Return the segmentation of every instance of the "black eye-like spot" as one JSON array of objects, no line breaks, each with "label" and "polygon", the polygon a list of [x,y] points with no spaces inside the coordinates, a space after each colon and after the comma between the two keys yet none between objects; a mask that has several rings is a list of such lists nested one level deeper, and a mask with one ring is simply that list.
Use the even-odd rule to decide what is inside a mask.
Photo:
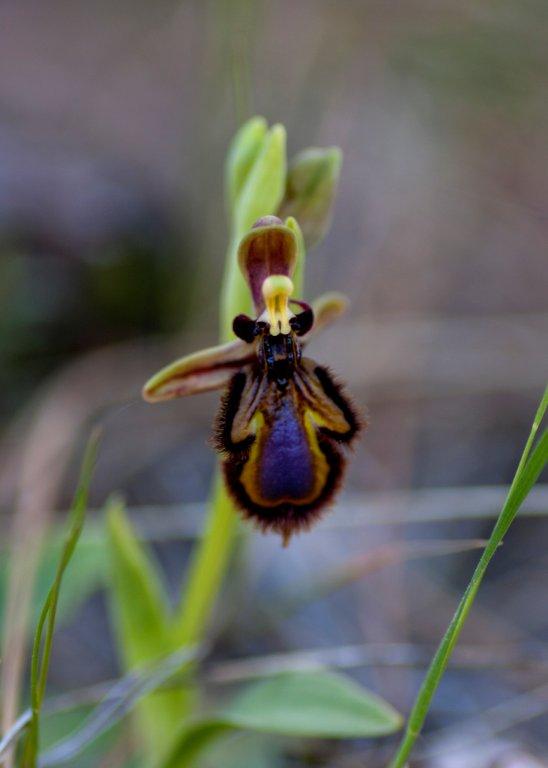
[{"label": "black eye-like spot", "polygon": [[244,314],[240,314],[233,319],[233,330],[236,336],[247,343],[252,343],[259,331],[256,321]]},{"label": "black eye-like spot", "polygon": [[312,308],[307,306],[308,307],[294,317],[290,319],[290,325],[294,332],[299,336],[303,336],[311,330],[314,322],[314,316]]}]

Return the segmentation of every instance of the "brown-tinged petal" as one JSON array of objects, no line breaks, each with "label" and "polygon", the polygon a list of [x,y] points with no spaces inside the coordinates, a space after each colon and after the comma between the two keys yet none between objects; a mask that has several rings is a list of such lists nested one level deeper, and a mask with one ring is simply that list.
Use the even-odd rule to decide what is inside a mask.
[{"label": "brown-tinged petal", "polygon": [[340,382],[336,379],[328,369],[318,364],[312,359],[302,357],[300,375],[298,379],[298,384],[314,415],[314,419],[322,432],[339,442],[351,444],[366,424],[358,413],[351,399]]},{"label": "brown-tinged petal", "polygon": [[[303,336],[303,342],[309,341],[317,331],[321,330],[328,325],[340,317],[347,309],[349,305],[349,301],[344,294],[336,292],[328,292],[318,297],[312,304],[314,319],[313,325],[309,332]],[[291,303],[300,303],[293,300]]]},{"label": "brown-tinged petal", "polygon": [[320,329],[334,321],[339,317],[346,312],[349,306],[349,300],[344,294],[337,292],[328,292],[323,294],[313,301],[312,306],[314,313],[315,320],[314,329]]},{"label": "brown-tinged petal", "polygon": [[142,393],[144,399],[149,402],[157,402],[200,393],[221,388],[226,385],[235,372],[252,359],[254,354],[253,347],[240,340],[236,340],[225,344],[203,350],[184,357],[177,360],[162,369],[145,384]]},{"label": "brown-tinged petal", "polygon": [[272,275],[280,275],[291,277],[294,271],[297,257],[297,243],[294,232],[286,226],[276,216],[266,216],[256,222],[254,226],[242,240],[238,250],[238,259],[240,268],[249,286],[258,316],[265,310],[265,304],[262,289],[265,279]]}]

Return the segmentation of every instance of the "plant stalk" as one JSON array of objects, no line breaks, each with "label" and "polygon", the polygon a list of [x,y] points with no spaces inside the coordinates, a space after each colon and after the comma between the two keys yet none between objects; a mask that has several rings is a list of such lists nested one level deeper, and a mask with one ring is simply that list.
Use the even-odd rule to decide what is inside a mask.
[{"label": "plant stalk", "polygon": [[214,483],[213,495],[205,531],[192,559],[190,566],[187,584],[179,612],[175,632],[179,646],[190,645],[197,642],[202,638],[225,574],[233,547],[237,523],[237,517],[232,503],[226,492],[218,469]]}]

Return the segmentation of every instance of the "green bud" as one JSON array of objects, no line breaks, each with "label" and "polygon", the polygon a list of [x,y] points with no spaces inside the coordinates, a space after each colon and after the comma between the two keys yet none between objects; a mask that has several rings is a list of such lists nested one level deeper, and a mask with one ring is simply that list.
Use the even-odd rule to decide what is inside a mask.
[{"label": "green bud", "polygon": [[258,219],[275,213],[280,205],[286,185],[286,133],[283,125],[275,125],[267,131],[263,118],[253,118],[241,128],[234,139],[226,166],[226,179],[225,183],[230,210],[231,242],[227,255],[221,298],[221,336],[224,341],[232,338],[231,324],[234,316],[241,312],[250,312],[252,308],[249,290],[238,266],[237,253],[239,243]]},{"label": "green bud", "polygon": [[267,215],[275,214],[283,197],[286,181],[286,134],[285,129],[282,125],[276,124],[266,134],[262,142],[260,151],[256,156],[249,170],[244,183],[238,196],[235,214],[235,226],[241,238],[253,225],[257,220]]},{"label": "green bud", "polygon": [[293,216],[299,221],[307,248],[311,248],[322,240],[329,227],[333,202],[336,194],[342,161],[342,151],[336,147],[329,148],[309,148],[296,155],[289,165],[285,195],[278,213],[282,219],[288,216]]},{"label": "green bud", "polygon": [[262,147],[264,138],[267,132],[267,124],[265,119],[261,117],[254,117],[246,122],[237,132],[228,151],[225,168],[225,192],[229,216],[234,216],[237,200],[244,186],[250,171]]}]

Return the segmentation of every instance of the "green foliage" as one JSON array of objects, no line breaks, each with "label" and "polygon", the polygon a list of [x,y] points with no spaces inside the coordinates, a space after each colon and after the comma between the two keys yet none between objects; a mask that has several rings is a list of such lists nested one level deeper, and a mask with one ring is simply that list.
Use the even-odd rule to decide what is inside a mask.
[{"label": "green foliage", "polygon": [[112,727],[104,728],[96,738],[84,744],[77,754],[77,762],[65,759],[66,755],[55,755],[53,751],[59,742],[63,743],[66,734],[80,731],[85,725],[92,709],[88,706],[83,706],[52,714],[44,712],[41,724],[40,753],[39,762],[40,768],[58,768],[62,765],[75,765],[79,768],[95,768],[100,762],[101,756],[116,743],[114,742],[122,736],[122,729],[119,723],[114,723]]},{"label": "green foliage", "polygon": [[126,663],[130,667],[167,652],[168,625],[167,599],[150,556],[136,537],[125,513],[123,502],[119,499],[112,499],[108,502],[106,512],[111,568],[111,581],[113,604],[112,616]]},{"label": "green foliage", "polygon": [[268,733],[301,737],[346,738],[371,737],[389,734],[401,727],[401,718],[394,709],[382,700],[343,676],[325,671],[312,672],[290,672],[274,676],[251,685],[234,699],[223,715],[231,726]]},{"label": "green foliage", "polygon": [[[46,731],[41,741],[51,746],[40,754],[40,764],[45,768],[62,764],[74,764],[74,760],[78,757],[78,767],[85,756],[93,756],[105,748],[116,733],[120,734],[120,724],[125,717],[147,694],[160,689],[173,681],[174,676],[179,673],[183,665],[195,660],[197,656],[197,648],[190,648],[177,651],[163,658],[157,663],[142,666],[116,681],[94,709],[70,706],[45,720]],[[73,726],[68,735],[66,725],[60,732],[59,721],[68,718],[73,718]],[[55,731],[56,721],[59,725]]]},{"label": "green foliage", "polygon": [[78,486],[70,512],[69,523],[69,530],[57,568],[56,575],[43,606],[38,622],[33,645],[31,668],[31,720],[23,747],[22,768],[35,768],[37,761],[41,710],[45,692],[57,612],[57,608],[62,581],[79,539],[84,524],[89,490],[96,459],[99,439],[95,432],[88,442],[83,462]]},{"label": "green foliage", "polygon": [[225,768],[242,768],[242,766],[251,766],[255,768],[284,768],[286,762],[283,756],[283,751],[287,744],[287,740],[283,740],[276,736],[248,731],[233,731],[232,735],[228,734],[226,738],[215,740],[199,757],[196,764],[200,768],[217,768],[221,766]]},{"label": "green foliage", "polygon": [[406,731],[396,754],[389,768],[404,768],[408,758],[421,731],[434,695],[444,673],[489,564],[516,516],[520,507],[548,462],[548,430],[545,429],[535,448],[531,451],[534,440],[548,407],[548,387],[547,387],[535,416],[531,430],[504,505],[494,527],[488,542],[449,626],[431,663],[408,720]]},{"label": "green foliage", "polygon": [[[107,526],[111,568],[111,614],[116,631],[125,669],[130,670],[152,660],[157,660],[174,650],[174,638],[171,632],[167,598],[155,567],[150,556],[138,540],[125,513],[123,502],[118,499],[111,499],[107,505]],[[151,694],[138,704],[136,724],[139,739],[145,742],[148,754],[151,758],[165,750],[171,739],[173,721],[178,719],[186,701],[184,693],[179,688]]]},{"label": "green foliage", "polygon": [[[62,589],[57,607],[57,626],[70,619],[81,604],[103,585],[107,559],[102,535],[87,536],[85,531],[79,540],[77,561],[73,560],[68,564]],[[32,622],[37,623],[44,603],[54,579],[63,546],[62,538],[56,533],[47,541],[37,573],[32,606]],[[2,620],[4,613],[4,600],[8,571],[8,552],[0,552],[0,632],[2,628]]]},{"label": "green foliage", "polygon": [[185,768],[193,764],[199,754],[219,738],[234,730],[250,731],[287,737],[342,738],[375,737],[392,733],[401,727],[401,718],[395,710],[382,700],[343,676],[324,671],[312,672],[291,672],[273,676],[250,685],[215,716],[197,723],[190,728],[186,728],[168,758],[159,764],[157,768]]}]

